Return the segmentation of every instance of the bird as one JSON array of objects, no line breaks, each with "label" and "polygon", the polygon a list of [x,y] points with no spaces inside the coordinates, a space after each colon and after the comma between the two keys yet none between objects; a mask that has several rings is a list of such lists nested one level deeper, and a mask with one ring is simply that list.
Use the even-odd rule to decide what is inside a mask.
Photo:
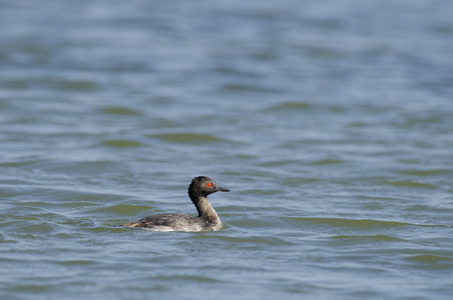
[{"label": "bird", "polygon": [[219,230],[222,226],[221,220],[207,198],[207,196],[218,191],[224,192],[228,192],[231,190],[220,187],[213,179],[206,176],[199,176],[192,179],[191,183],[188,188],[188,193],[190,198],[198,211],[198,215],[197,217],[184,214],[172,213],[166,213],[149,216],[135,222],[125,223],[121,226],[128,227],[139,227],[151,231],[187,231],[191,232],[204,231],[214,231]]}]

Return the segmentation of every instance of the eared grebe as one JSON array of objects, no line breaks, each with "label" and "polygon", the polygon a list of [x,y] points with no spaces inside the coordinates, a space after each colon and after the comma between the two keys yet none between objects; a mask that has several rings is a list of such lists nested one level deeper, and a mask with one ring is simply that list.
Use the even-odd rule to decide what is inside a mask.
[{"label": "eared grebe", "polygon": [[230,190],[219,187],[215,181],[208,177],[200,176],[193,179],[188,189],[189,196],[196,207],[199,214],[198,217],[191,216],[183,214],[171,213],[167,213],[150,216],[135,222],[122,224],[122,226],[129,227],[141,227],[147,230],[154,231],[211,231],[220,229],[222,224],[216,212],[207,199],[207,196],[218,191],[229,192]]}]

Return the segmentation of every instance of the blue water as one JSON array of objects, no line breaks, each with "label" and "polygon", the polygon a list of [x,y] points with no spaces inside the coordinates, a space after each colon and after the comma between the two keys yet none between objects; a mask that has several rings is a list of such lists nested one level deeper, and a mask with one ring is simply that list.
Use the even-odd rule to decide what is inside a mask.
[{"label": "blue water", "polygon": [[[0,299],[233,299],[450,299],[453,292],[453,57],[453,1],[279,1],[271,4],[258,1],[23,1],[0,1]],[[191,178],[206,174],[232,192],[212,194],[209,199],[225,225],[220,231],[195,233],[154,232],[117,226],[158,212],[197,213],[186,193]]]}]

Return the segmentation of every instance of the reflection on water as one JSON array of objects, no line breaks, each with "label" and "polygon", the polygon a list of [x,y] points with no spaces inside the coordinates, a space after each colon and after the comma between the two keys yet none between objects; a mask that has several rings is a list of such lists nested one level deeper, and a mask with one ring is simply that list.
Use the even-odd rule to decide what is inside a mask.
[{"label": "reflection on water", "polygon": [[[0,255],[0,299],[100,299],[139,299],[151,297],[228,299],[239,294],[244,298],[376,298],[424,298],[449,299],[453,291],[450,278],[453,272],[452,207],[452,93],[453,4],[446,0],[390,3],[375,1],[364,3],[355,0],[300,3],[292,0],[271,3],[230,1],[200,2],[100,1],[20,1],[3,3],[0,12]],[[122,228],[117,224],[160,212],[197,213],[185,192],[190,178],[208,174],[233,190],[227,196],[210,198],[225,226],[221,231],[202,233],[160,233]]]}]

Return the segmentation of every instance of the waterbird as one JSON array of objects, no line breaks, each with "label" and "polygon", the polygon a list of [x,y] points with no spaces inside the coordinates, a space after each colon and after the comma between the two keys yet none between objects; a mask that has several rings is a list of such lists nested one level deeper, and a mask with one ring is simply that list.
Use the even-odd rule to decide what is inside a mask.
[{"label": "waterbird", "polygon": [[166,213],[149,216],[134,222],[122,224],[125,227],[140,227],[152,231],[214,231],[219,230],[222,226],[221,220],[207,198],[207,196],[218,191],[224,192],[228,192],[231,190],[220,187],[212,178],[204,176],[199,176],[194,178],[188,188],[188,192],[189,196],[196,208],[199,215],[196,217],[184,214],[172,213]]}]

